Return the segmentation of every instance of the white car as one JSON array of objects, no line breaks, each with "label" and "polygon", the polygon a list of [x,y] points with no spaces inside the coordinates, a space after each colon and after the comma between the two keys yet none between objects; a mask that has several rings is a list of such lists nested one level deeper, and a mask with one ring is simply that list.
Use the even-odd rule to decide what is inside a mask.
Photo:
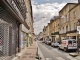
[{"label": "white car", "polygon": [[51,45],[51,40],[47,40],[46,44],[49,45]]},{"label": "white car", "polygon": [[59,43],[57,42],[53,42],[52,41],[51,46],[56,47],[60,46],[59,45]]},{"label": "white car", "polygon": [[66,40],[62,40],[61,45],[59,45],[58,49],[63,49],[64,51],[71,50],[77,50],[77,43],[75,39],[64,39]]}]

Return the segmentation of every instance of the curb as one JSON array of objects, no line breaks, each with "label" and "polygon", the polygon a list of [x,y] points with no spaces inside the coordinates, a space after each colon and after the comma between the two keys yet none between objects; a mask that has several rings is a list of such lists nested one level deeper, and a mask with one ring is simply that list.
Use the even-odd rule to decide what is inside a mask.
[{"label": "curb", "polygon": [[77,57],[79,55],[76,53],[69,53],[69,55],[73,57]]},{"label": "curb", "polygon": [[39,47],[38,46],[37,41],[36,44],[38,48],[38,53],[41,58],[41,60],[45,60],[45,59]]}]

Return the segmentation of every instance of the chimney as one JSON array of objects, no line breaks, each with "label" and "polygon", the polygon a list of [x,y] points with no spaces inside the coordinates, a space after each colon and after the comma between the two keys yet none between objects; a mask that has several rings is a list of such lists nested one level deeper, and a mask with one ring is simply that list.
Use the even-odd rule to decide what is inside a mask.
[{"label": "chimney", "polygon": [[78,0],[78,3],[80,3],[80,0]]}]

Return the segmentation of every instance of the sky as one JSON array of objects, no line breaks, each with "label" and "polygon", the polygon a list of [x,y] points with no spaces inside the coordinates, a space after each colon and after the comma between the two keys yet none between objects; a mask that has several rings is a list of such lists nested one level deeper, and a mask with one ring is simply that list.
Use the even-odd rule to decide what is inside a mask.
[{"label": "sky", "polygon": [[50,24],[50,18],[51,20],[54,16],[58,16],[59,14],[58,13],[66,4],[67,3],[76,3],[79,1],[77,0],[31,0],[32,4],[33,13],[34,25],[34,32],[35,34],[39,34],[39,32],[42,32],[45,25],[46,27],[49,22]]}]

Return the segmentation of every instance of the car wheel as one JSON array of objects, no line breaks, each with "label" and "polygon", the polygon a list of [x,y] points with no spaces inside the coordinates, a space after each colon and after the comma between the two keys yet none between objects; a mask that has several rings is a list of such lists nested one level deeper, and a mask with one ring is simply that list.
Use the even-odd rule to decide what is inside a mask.
[{"label": "car wheel", "polygon": [[50,46],[53,47],[53,45]]},{"label": "car wheel", "polygon": [[53,46],[54,48],[56,47],[54,46]]},{"label": "car wheel", "polygon": [[65,53],[67,50],[65,47],[64,49]]}]

